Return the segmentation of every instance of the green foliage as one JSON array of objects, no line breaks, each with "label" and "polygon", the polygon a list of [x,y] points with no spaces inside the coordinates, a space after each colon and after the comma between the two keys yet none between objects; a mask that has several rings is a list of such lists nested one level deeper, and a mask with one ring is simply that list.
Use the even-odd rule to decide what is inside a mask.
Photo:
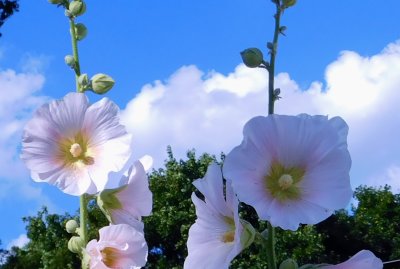
[{"label": "green foliage", "polygon": [[[308,263],[329,263],[334,264],[344,261],[362,249],[369,249],[384,261],[400,258],[400,196],[391,192],[388,186],[379,189],[362,186],[356,189],[355,194],[358,204],[351,212],[341,210],[326,220],[315,226],[303,225],[295,233],[276,228],[277,240],[276,245],[277,261],[281,262],[288,258],[294,258],[300,265]],[[150,251],[146,268],[182,268],[187,252],[186,243],[190,226],[196,221],[195,210],[191,200],[191,194],[196,191],[192,184],[193,180],[203,177],[209,164],[216,158],[205,153],[198,158],[193,150],[188,152],[186,160],[176,160],[168,147],[168,158],[165,163],[165,168],[154,170],[149,176],[150,188],[153,193],[153,212],[151,216],[144,218],[145,226],[145,235]],[[36,216],[24,218],[28,237],[31,241],[22,249],[14,247],[11,251],[0,250],[0,259],[7,259],[0,269],[53,268],[79,268],[80,264],[79,258],[67,250],[67,243],[71,235],[64,230],[66,221],[77,216],[50,214],[44,207]],[[264,250],[256,242],[244,251],[232,262],[231,269],[260,268],[267,268]],[[109,224],[94,200],[88,204],[89,218],[89,239],[98,238],[98,229]],[[248,221],[259,231],[265,230],[266,226],[265,222],[259,221],[253,207],[240,203],[240,216]],[[384,268],[400,268],[395,264]]]},{"label": "green foliage", "polygon": [[[19,7],[18,0],[0,0],[0,28],[4,23],[7,18],[8,18],[16,12],[19,11]],[[1,38],[1,34],[0,32],[0,36]]]},{"label": "green foliage", "polygon": [[189,229],[195,220],[195,209],[191,199],[191,194],[195,189],[192,183],[195,179],[203,177],[207,169],[208,164],[215,158],[205,153],[197,159],[194,150],[188,152],[186,161],[181,160],[177,161],[174,157],[170,148],[168,148],[168,158],[165,163],[165,169],[161,169],[154,171],[150,176],[150,188],[153,193],[153,212],[151,216],[144,219],[146,240],[149,246],[150,251],[148,259],[149,261],[146,268],[181,268],[187,254],[186,243]]}]

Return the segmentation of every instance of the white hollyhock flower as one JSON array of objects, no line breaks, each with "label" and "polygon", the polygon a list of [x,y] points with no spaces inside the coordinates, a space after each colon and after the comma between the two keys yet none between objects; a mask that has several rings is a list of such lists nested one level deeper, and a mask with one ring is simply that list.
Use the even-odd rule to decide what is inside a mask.
[{"label": "white hollyhock flower", "polygon": [[382,259],[377,258],[371,251],[367,250],[362,250],[352,257],[347,261],[339,264],[337,265],[330,265],[321,267],[321,268],[326,269],[381,269],[383,268],[383,264],[381,260]]},{"label": "white hollyhock flower", "polygon": [[110,268],[127,269],[134,269],[144,267],[147,261],[148,249],[143,232],[143,225],[141,222],[137,222],[134,227],[126,224],[111,225],[104,227],[99,230],[100,237],[99,241],[95,240],[90,241],[87,245],[84,253],[89,259],[89,265],[91,269],[106,269]]},{"label": "white hollyhock flower", "polygon": [[204,178],[197,180],[193,183],[196,187],[204,196],[205,201],[199,199],[193,192],[192,200],[195,205],[197,218],[196,222],[191,226],[187,243],[188,251],[188,255],[184,264],[184,269],[219,269],[228,268],[231,261],[246,247],[251,244],[254,238],[254,228],[249,224],[239,220],[238,211],[238,201],[231,188],[228,181],[226,185],[226,198],[224,198],[222,173],[220,166],[214,163],[210,165]]},{"label": "white hollyhock flower", "polygon": [[115,224],[119,224],[123,223],[127,224],[131,224],[136,221],[141,219],[141,216],[149,216],[152,210],[152,194],[149,188],[148,176],[147,175],[144,167],[140,161],[136,161],[130,168],[126,175],[123,176],[121,180],[121,187],[114,189],[108,189],[101,191],[97,198],[98,204],[111,223]]},{"label": "white hollyhock flower", "polygon": [[333,213],[333,211],[347,206],[352,196],[349,175],[351,160],[347,147],[347,138],[348,126],[339,116],[328,120],[327,116],[311,116],[303,114],[298,116],[271,115],[267,117],[256,117],[247,122],[243,130],[244,137],[242,143],[231,151],[226,157],[223,168],[224,176],[232,182],[232,186],[239,199],[255,208],[260,219],[267,220],[274,226],[278,226],[284,229],[296,230],[299,224],[315,224],[325,219]]},{"label": "white hollyhock flower", "polygon": [[44,105],[38,109],[33,117],[24,128],[21,157],[31,171],[31,175],[34,180],[40,182],[45,182],[55,185],[64,192],[73,195],[81,195],[85,193],[93,194],[103,189],[107,182],[109,172],[121,170],[130,156],[130,150],[131,136],[127,134],[125,127],[120,124],[118,115],[119,111],[118,107],[108,99],[104,98],[94,104],[90,105],[86,96],[81,93],[69,93],[62,100],[54,101]]}]

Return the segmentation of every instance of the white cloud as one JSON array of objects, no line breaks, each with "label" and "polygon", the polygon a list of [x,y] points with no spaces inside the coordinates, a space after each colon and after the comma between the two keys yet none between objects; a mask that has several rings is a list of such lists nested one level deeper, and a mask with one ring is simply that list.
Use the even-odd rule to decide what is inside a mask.
[{"label": "white cloud", "polygon": [[[226,153],[234,146],[241,142],[243,124],[253,116],[267,113],[267,96],[266,91],[267,75],[264,69],[249,69],[240,64],[232,73],[225,76],[215,71],[205,74],[194,66],[183,67],[177,71],[165,82],[158,81],[144,86],[136,97],[129,102],[121,114],[125,123],[134,136],[134,149],[137,157],[147,154],[153,155],[156,167],[160,166],[166,157],[165,151],[167,144],[171,145],[175,154],[182,158],[187,149],[195,148],[199,152],[206,152],[218,154],[222,151]],[[342,52],[337,59],[326,68],[324,82],[318,81],[312,82],[308,89],[303,89],[285,73],[281,73],[276,76],[276,87],[281,88],[282,98],[276,105],[276,113],[287,114],[309,113],[343,117],[350,125],[349,140],[349,148],[353,158],[352,181],[354,186],[365,183],[370,176],[382,170],[394,162],[400,162],[400,105],[400,41],[388,45],[381,53],[368,57],[361,56],[355,52],[347,51]]]},{"label": "white cloud", "polygon": [[41,194],[39,189],[34,188],[29,185],[30,179],[28,172],[22,163],[19,158],[19,148],[23,126],[30,116],[33,110],[46,100],[46,97],[36,96],[37,92],[41,89],[44,83],[44,79],[43,75],[35,73],[18,73],[13,70],[10,69],[6,70],[0,70],[0,124],[1,128],[0,137],[0,150],[1,154],[0,163],[0,199],[4,198],[10,194],[16,192],[27,199],[43,199],[43,195]]},{"label": "white cloud", "polygon": [[18,236],[18,238],[11,240],[9,244],[7,245],[7,249],[10,250],[13,246],[21,248],[24,246],[30,241],[26,234],[22,234]]}]

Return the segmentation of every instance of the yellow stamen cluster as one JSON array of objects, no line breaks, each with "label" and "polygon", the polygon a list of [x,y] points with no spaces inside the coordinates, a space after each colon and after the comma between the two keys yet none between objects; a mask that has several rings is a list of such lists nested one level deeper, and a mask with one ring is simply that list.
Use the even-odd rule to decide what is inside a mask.
[{"label": "yellow stamen cluster", "polygon": [[265,177],[265,181],[266,187],[272,196],[282,202],[289,200],[298,200],[301,195],[301,191],[297,184],[303,179],[305,173],[305,169],[298,167],[286,167],[281,164],[277,162],[273,162],[270,169]]},{"label": "yellow stamen cluster", "polygon": [[114,248],[110,247],[105,247],[104,249],[100,251],[102,256],[102,261],[107,267],[112,268],[116,268],[118,261],[120,257],[120,254],[118,250]]}]

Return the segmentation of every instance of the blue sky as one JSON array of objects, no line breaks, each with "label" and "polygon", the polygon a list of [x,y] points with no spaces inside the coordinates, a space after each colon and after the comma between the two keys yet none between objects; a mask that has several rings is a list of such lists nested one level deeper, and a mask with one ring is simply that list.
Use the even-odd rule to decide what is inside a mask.
[{"label": "blue sky", "polygon": [[[110,75],[117,81],[114,89],[106,95],[121,107],[121,117],[134,138],[134,153],[138,158],[145,154],[153,155],[156,167],[162,165],[167,144],[171,144],[178,157],[184,156],[185,151],[191,148],[212,153],[227,152],[241,141],[241,130],[244,123],[255,115],[266,114],[266,73],[262,70],[248,69],[242,66],[239,52],[248,47],[259,47],[265,51],[265,44],[272,38],[274,9],[269,0],[233,0],[173,1],[149,0],[139,1],[88,1],[87,13],[76,21],[86,23],[90,34],[79,45],[82,71],[92,75],[101,71]],[[322,1],[301,1],[293,8],[286,11],[281,22],[288,27],[287,36],[280,39],[277,61],[276,84],[281,88],[283,98],[276,105],[276,113],[297,114],[303,112],[343,117],[350,125],[349,146],[353,161],[351,174],[353,186],[391,184],[396,192],[400,185],[400,110],[397,105],[400,95],[400,1],[387,0],[383,6],[380,1],[366,0],[341,1],[326,0]],[[0,161],[0,238],[4,247],[24,240],[25,229],[21,217],[34,214],[43,205],[47,205],[53,213],[74,212],[78,207],[78,198],[66,195],[53,187],[32,182],[26,169],[18,157],[21,130],[35,109],[42,103],[55,98],[60,98],[74,89],[74,75],[64,64],[64,56],[71,53],[68,22],[61,9],[42,1],[26,1],[20,0],[20,11],[10,18],[1,29],[3,35],[0,39],[0,126],[3,132],[0,136],[0,147],[3,157]],[[100,97],[89,95],[91,101],[97,101]]]}]

